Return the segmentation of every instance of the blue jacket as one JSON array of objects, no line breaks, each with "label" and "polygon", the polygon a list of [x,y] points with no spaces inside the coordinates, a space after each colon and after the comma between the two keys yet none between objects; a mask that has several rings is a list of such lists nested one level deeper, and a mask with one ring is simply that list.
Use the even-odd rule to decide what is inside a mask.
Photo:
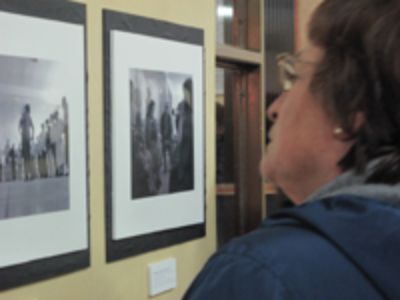
[{"label": "blue jacket", "polygon": [[264,222],[259,229],[235,240],[212,256],[202,271],[194,281],[184,297],[185,300],[262,299],[320,299],[327,300],[331,299],[350,300],[400,299],[400,208],[390,204],[363,197],[351,195],[340,195],[309,203],[280,212]]}]

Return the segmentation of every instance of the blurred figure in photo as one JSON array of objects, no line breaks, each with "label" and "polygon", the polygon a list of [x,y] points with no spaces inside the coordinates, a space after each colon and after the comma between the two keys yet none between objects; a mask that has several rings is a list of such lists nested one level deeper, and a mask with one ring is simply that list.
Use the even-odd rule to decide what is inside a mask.
[{"label": "blurred figure in photo", "polygon": [[21,135],[22,151],[22,155],[24,167],[24,179],[29,180],[33,178],[33,169],[31,151],[31,142],[34,138],[34,126],[32,121],[31,114],[30,106],[31,105],[27,104],[23,107],[23,111],[19,123],[19,130]]}]

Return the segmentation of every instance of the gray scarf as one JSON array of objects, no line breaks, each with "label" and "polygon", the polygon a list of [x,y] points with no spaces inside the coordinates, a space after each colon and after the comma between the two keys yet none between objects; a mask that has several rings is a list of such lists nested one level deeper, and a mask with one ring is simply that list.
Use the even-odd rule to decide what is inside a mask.
[{"label": "gray scarf", "polygon": [[400,205],[400,183],[393,185],[383,184],[365,183],[366,179],[373,171],[376,165],[380,160],[379,158],[369,163],[366,168],[364,174],[355,174],[354,171],[348,171],[342,174],[319,189],[308,197],[306,199],[303,203],[310,202],[335,195],[344,194],[348,194],[372,198],[392,204]]}]

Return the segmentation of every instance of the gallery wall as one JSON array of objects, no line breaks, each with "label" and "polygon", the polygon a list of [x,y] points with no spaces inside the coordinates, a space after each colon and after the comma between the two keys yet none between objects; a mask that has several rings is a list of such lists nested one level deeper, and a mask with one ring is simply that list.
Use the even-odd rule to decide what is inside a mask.
[{"label": "gallery wall", "polygon": [[[89,161],[90,175],[89,187],[90,195],[90,248],[91,262],[89,268],[70,274],[9,290],[0,293],[0,300],[14,300],[83,299],[87,300],[96,299],[118,300],[127,299],[148,299],[148,264],[172,257],[177,259],[177,288],[151,299],[180,299],[187,287],[215,248],[215,192],[214,187],[215,175],[214,151],[206,151],[206,236],[196,240],[110,263],[106,263],[106,256],[104,178],[104,132],[103,103],[103,38],[102,9],[108,9],[171,22],[204,30],[205,58],[204,72],[205,102],[214,104],[215,40],[215,0],[134,0],[82,0],[87,10],[87,38],[88,84]],[[214,150],[214,105],[205,105],[206,147]]]}]

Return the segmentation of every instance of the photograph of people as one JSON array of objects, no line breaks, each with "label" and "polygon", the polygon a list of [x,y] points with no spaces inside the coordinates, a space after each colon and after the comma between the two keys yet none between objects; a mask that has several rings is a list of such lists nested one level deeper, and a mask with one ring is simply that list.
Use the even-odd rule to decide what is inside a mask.
[{"label": "photograph of people", "polygon": [[193,102],[193,83],[190,75],[168,72],[132,69],[130,79],[131,111],[131,149],[132,165],[131,169],[132,183],[132,199],[165,194],[190,190],[194,188],[194,181],[193,116],[192,108]]},{"label": "photograph of people", "polygon": [[62,85],[61,68],[56,62],[31,58],[17,57],[0,55],[0,113],[2,124],[0,131],[0,220],[69,209],[69,176],[68,153],[68,99],[62,95]]}]

